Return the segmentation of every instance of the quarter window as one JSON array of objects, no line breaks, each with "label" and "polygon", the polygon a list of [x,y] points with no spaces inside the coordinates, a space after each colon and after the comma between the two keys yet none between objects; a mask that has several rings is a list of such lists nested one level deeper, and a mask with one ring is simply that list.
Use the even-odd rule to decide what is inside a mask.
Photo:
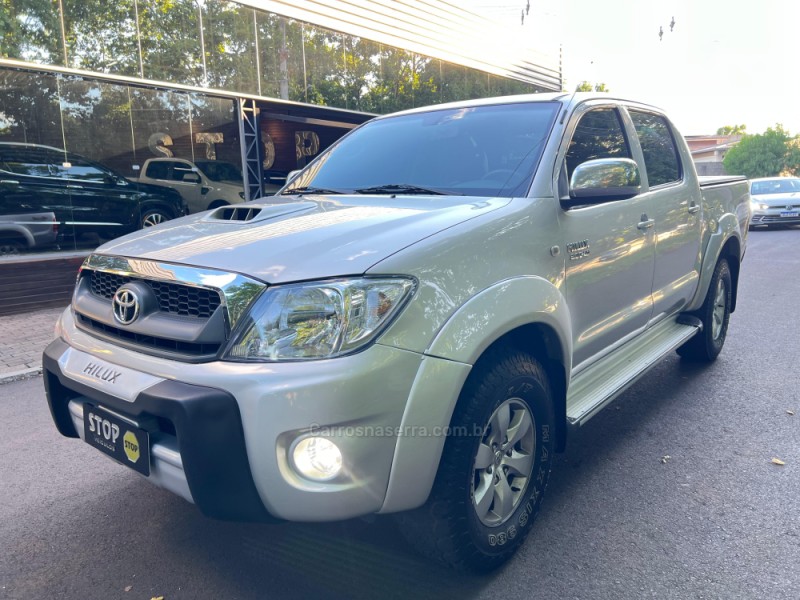
[{"label": "quarter window", "polygon": [[631,110],[630,115],[641,146],[648,177],[649,186],[653,187],[681,180],[680,164],[676,147],[668,125],[665,119],[659,115]]},{"label": "quarter window", "polygon": [[631,158],[631,152],[624,134],[622,125],[617,110],[610,108],[604,108],[590,111],[583,115],[574,133],[566,156],[567,174],[569,179],[577,166],[589,160],[604,158]]}]

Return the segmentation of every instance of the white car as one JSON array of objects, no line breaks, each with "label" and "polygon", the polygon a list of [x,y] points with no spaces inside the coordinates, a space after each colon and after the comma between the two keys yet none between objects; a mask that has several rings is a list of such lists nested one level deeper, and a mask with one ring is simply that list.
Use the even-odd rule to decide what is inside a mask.
[{"label": "white car", "polygon": [[[243,202],[245,198],[242,173],[239,167],[231,163],[214,160],[198,160],[194,162],[178,158],[154,158],[146,161],[139,177],[140,182],[167,187],[179,191],[191,214],[224,206]],[[280,186],[266,186],[269,194],[278,190]]]},{"label": "white car", "polygon": [[751,226],[762,225],[770,226],[775,225],[793,225],[800,224],[800,178],[792,177],[774,177],[772,178],[761,178],[751,180],[751,199],[752,217]]}]

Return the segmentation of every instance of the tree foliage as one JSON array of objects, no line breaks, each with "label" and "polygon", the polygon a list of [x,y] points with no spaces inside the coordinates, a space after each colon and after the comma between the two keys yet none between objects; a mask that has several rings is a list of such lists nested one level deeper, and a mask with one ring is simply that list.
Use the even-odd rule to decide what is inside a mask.
[{"label": "tree foliage", "polygon": [[610,92],[606,84],[601,82],[593,84],[585,80],[580,82],[575,91],[578,92]]},{"label": "tree foliage", "polygon": [[[285,18],[225,0],[116,0],[112,4],[102,0],[0,0],[0,56],[47,64],[63,64],[66,51],[66,66],[95,71],[280,98],[283,82],[290,100],[382,113],[451,100],[534,92],[534,86],[389,46]],[[65,40],[61,38],[59,3],[63,8]]]},{"label": "tree foliage", "polygon": [[795,175],[800,173],[800,136],[791,137],[781,124],[776,124],[774,128],[768,128],[763,134],[743,135],[741,141],[727,152],[723,161],[725,169],[728,173],[735,175],[743,175],[749,178],[766,177],[780,175]]},{"label": "tree foliage", "polygon": [[737,124],[735,125],[729,125],[723,126],[717,129],[717,135],[742,135],[746,134],[746,124]]}]

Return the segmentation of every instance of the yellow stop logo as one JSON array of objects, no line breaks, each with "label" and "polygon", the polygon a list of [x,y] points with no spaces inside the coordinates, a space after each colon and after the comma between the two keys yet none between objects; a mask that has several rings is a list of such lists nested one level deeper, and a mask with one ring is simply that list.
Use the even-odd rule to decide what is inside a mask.
[{"label": "yellow stop logo", "polygon": [[139,460],[140,454],[139,442],[135,434],[131,431],[127,431],[123,437],[123,446],[125,454],[130,462],[135,463]]}]

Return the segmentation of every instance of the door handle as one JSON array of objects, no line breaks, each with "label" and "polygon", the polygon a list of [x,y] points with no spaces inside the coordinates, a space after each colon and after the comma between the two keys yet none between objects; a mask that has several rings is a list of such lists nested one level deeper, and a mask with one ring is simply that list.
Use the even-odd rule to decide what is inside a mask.
[{"label": "door handle", "polygon": [[1,181],[0,179],[0,184],[9,185],[19,185],[19,181],[15,180],[2,179]]},{"label": "door handle", "polygon": [[690,214],[694,214],[698,212],[700,210],[700,206],[696,203],[692,201],[687,209]]},{"label": "door handle", "polygon": [[84,187],[80,185],[67,185],[66,188],[69,189],[84,189]]},{"label": "door handle", "polygon": [[649,219],[646,214],[642,214],[640,218],[640,222],[637,224],[637,228],[641,230],[646,230],[651,228],[654,226],[655,220],[653,219]]}]

